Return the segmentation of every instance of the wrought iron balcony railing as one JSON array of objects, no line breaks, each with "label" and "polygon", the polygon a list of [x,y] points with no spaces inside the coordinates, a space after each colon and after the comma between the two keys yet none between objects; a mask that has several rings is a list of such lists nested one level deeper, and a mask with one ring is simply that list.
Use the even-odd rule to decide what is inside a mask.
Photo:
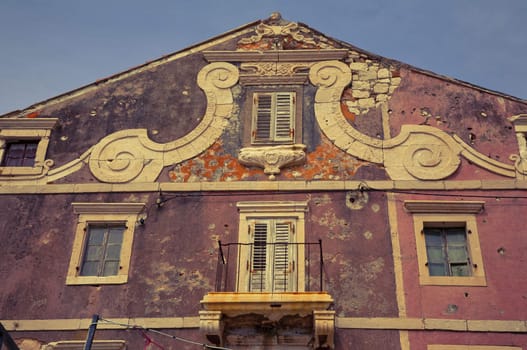
[{"label": "wrought iron balcony railing", "polygon": [[324,291],[324,264],[322,250],[322,240],[317,242],[305,243],[277,242],[231,243],[218,242],[219,247],[215,291],[220,292],[269,292],[273,293],[284,292]]}]

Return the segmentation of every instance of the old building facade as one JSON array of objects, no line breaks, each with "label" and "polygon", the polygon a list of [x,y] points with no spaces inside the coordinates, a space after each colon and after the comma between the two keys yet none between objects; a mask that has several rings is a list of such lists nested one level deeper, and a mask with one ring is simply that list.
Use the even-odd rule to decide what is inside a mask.
[{"label": "old building facade", "polygon": [[275,14],[268,19],[251,23],[208,41],[0,118],[0,178],[2,258],[0,262],[0,321],[21,349],[82,349],[93,315],[98,315],[94,349],[198,349],[296,349],[527,350],[527,277],[522,267],[527,249],[523,224],[527,206],[527,102],[371,54]]}]

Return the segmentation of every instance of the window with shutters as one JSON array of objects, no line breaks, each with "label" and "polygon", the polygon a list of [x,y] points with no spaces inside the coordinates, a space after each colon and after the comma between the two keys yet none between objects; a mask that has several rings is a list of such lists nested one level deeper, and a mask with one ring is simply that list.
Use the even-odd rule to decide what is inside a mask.
[{"label": "window with shutters", "polygon": [[238,285],[239,291],[258,292],[281,292],[304,291],[304,265],[297,262],[304,261],[304,214],[307,209],[307,202],[239,202],[237,205],[240,212],[240,225],[239,242],[242,243],[239,253],[239,262],[242,266],[238,270],[240,283]]},{"label": "window with shutters", "polygon": [[452,285],[475,286],[486,286],[486,281],[478,234],[476,215],[483,210],[484,202],[468,201],[459,202],[447,201],[428,201],[410,200],[405,202],[405,207],[413,216],[418,262],[419,280],[422,285]]},{"label": "window with shutters", "polygon": [[294,224],[293,220],[281,219],[259,219],[257,220],[251,220],[249,226],[251,243],[250,269],[250,291],[266,292],[268,291],[279,292],[296,291],[294,272],[295,274],[296,252],[297,246],[294,245]]},{"label": "window with shutters", "polygon": [[56,118],[5,118],[0,120],[0,173],[3,175],[40,175],[47,171],[53,162],[45,159],[51,131],[57,120]]},{"label": "window with shutters", "polygon": [[295,130],[295,94],[292,92],[259,92],[253,94],[253,112],[251,140],[253,144],[284,143],[293,143]]},{"label": "window with shutters", "polygon": [[144,208],[144,203],[72,203],[75,213],[79,215],[66,282],[67,285],[86,284],[118,284],[127,282],[129,269],[134,231],[138,225],[138,218],[140,213]]},{"label": "window with shutters", "polygon": [[297,102],[297,99],[302,99],[303,91],[303,87],[291,85],[293,86],[272,86],[274,87],[258,86],[247,87],[246,94],[247,98],[242,112],[243,116],[244,144],[247,146],[261,146],[286,145],[298,143],[302,143],[302,103]]}]

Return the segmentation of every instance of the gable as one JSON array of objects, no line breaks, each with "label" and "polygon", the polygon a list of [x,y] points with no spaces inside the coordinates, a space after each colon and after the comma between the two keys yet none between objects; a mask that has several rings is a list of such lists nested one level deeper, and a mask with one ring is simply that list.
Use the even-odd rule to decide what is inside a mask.
[{"label": "gable", "polygon": [[[49,144],[47,155],[55,164],[47,173],[34,177],[3,178],[9,181],[66,182],[96,181],[114,183],[169,181],[180,182],[282,179],[287,180],[352,180],[367,173],[379,180],[441,180],[458,173],[463,159],[489,172],[490,176],[513,178],[523,173],[523,167],[504,160],[517,153],[516,137],[513,124],[506,118],[526,111],[523,102],[486,92],[427,73],[397,62],[378,57],[327,37],[306,26],[274,16],[194,47],[43,103],[21,113],[35,118],[55,117],[59,119]],[[251,94],[261,94],[255,87],[278,91],[291,97],[288,108],[289,131],[282,122],[280,131],[270,130],[274,135],[261,142],[245,142],[244,129],[251,129],[251,112],[243,109],[245,101],[253,100]],[[477,171],[471,166],[463,166],[469,176]],[[498,150],[493,147],[496,143],[505,145]]]}]

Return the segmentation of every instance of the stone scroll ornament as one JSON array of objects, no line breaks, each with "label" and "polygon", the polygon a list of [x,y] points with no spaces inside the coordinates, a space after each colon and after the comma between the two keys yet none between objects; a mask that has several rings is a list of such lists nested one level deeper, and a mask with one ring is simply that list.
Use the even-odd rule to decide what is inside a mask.
[{"label": "stone scroll ornament", "polygon": [[339,61],[325,61],[314,64],[311,68],[309,75],[310,81],[318,87],[315,98],[315,113],[318,124],[325,135],[338,147],[349,154],[358,158],[375,163],[383,164],[391,180],[438,180],[446,178],[454,173],[459,168],[461,155],[477,165],[504,176],[515,177],[515,170],[513,166],[498,162],[478,152],[464,142],[457,136],[452,136],[441,130],[430,126],[422,125],[402,125],[400,134],[393,138],[379,139],[368,136],[355,129],[346,119],[341,112],[340,105],[341,96],[344,89],[351,82],[351,71],[349,66]]},{"label": "stone scroll ornament", "polygon": [[94,146],[88,161],[89,167],[93,175],[100,181],[112,183],[143,182],[152,182],[158,177],[163,167],[181,162],[197,155],[211,146],[222,134],[233,107],[233,99],[230,89],[238,80],[238,70],[233,64],[217,62],[205,66],[199,73],[197,79],[198,86],[204,90],[207,100],[207,109],[199,125],[188,134],[181,138],[171,142],[162,144],[151,141],[148,137],[146,129],[132,129],[120,131],[107,136]]}]

